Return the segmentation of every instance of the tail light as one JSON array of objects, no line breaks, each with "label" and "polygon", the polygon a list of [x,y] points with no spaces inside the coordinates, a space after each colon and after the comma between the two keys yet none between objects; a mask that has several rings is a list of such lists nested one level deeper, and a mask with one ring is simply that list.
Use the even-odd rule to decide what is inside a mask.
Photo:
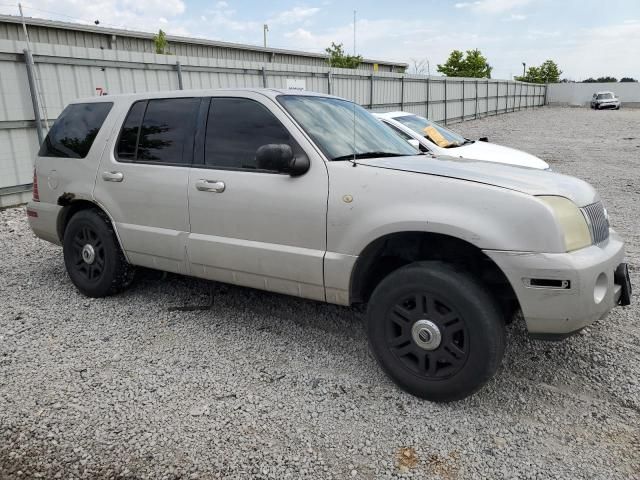
[{"label": "tail light", "polygon": [[40,200],[39,198],[38,181],[36,170],[34,167],[33,174],[33,181],[32,200],[35,202],[39,202]]}]

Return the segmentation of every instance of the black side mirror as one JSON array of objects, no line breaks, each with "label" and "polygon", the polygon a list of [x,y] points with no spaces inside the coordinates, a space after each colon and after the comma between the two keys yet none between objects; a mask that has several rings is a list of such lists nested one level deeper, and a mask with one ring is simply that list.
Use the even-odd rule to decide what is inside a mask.
[{"label": "black side mirror", "polygon": [[257,168],[263,170],[269,170],[283,173],[287,173],[292,176],[298,176],[307,172],[310,166],[309,158],[303,154],[295,156],[291,147],[286,144],[267,144],[258,148],[256,155]]},{"label": "black side mirror", "polygon": [[484,136],[486,137],[480,137],[478,140],[482,142],[486,142],[490,141],[488,139],[488,137]]}]

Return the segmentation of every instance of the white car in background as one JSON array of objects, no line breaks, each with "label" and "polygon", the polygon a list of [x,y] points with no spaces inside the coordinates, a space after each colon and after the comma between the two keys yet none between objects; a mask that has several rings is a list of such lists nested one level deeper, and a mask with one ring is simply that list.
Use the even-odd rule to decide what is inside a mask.
[{"label": "white car in background", "polygon": [[535,156],[519,150],[490,143],[484,139],[477,141],[468,139],[425,118],[408,112],[398,111],[385,113],[372,113],[379,119],[407,141],[422,151],[430,152],[438,156],[453,156],[463,158],[508,164],[544,170],[549,169],[549,165],[541,159]]},{"label": "white car in background", "polygon": [[591,108],[596,110],[603,109],[612,109],[619,110],[621,106],[621,102],[614,92],[609,91],[595,92],[590,103]]}]

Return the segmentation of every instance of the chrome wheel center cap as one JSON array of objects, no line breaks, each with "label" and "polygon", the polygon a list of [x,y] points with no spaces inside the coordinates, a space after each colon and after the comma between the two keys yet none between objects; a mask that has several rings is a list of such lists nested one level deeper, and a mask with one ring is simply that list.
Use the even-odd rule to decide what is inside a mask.
[{"label": "chrome wheel center cap", "polygon": [[84,262],[88,264],[92,264],[95,260],[95,251],[92,245],[88,244],[85,244],[82,249],[81,255]]},{"label": "chrome wheel center cap", "polygon": [[429,320],[418,320],[412,327],[411,331],[413,340],[418,346],[426,350],[435,350],[441,344],[442,336],[440,330],[436,324]]}]

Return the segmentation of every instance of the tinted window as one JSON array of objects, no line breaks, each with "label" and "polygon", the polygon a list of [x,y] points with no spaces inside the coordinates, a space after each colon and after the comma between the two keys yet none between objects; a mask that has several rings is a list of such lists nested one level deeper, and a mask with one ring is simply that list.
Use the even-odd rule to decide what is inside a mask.
[{"label": "tinted window", "polygon": [[267,108],[252,100],[237,98],[214,98],[210,107],[206,132],[205,165],[227,168],[233,168],[256,169],[256,152],[259,147],[268,144],[289,144],[296,153],[299,148],[287,130]]},{"label": "tinted window", "polygon": [[134,104],[127,117],[120,134],[117,151],[118,157],[122,160],[173,164],[190,163],[193,144],[193,137],[195,126],[195,119],[200,100],[199,98],[176,98],[174,99],[161,99],[145,101]]},{"label": "tinted window", "polygon": [[117,152],[118,158],[131,160],[135,159],[139,131],[147,102],[144,101],[134,103],[125,121],[120,134]]},{"label": "tinted window", "polygon": [[71,158],[85,158],[89,151],[113,104],[105,102],[97,103],[74,104],[67,106],[58,118],[50,130],[39,151],[39,156]]}]

